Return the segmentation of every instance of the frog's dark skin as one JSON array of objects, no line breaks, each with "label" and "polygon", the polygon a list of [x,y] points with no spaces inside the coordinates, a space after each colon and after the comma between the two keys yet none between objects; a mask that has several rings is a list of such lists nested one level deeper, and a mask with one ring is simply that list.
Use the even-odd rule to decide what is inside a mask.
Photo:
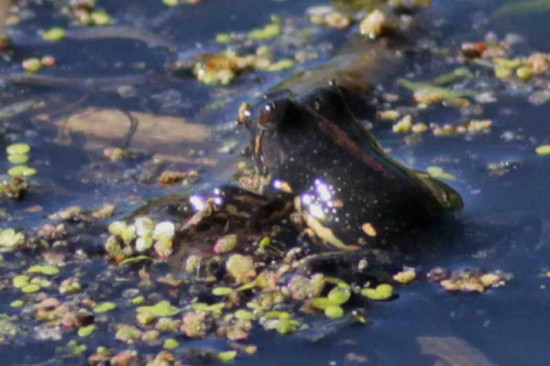
[{"label": "frog's dark skin", "polygon": [[431,224],[445,216],[446,212],[460,209],[463,205],[460,195],[447,185],[425,174],[402,165],[387,155],[370,132],[356,120],[349,107],[348,90],[332,85],[318,88],[296,99],[287,96],[270,100],[263,104],[255,117],[247,120],[246,125],[252,135],[252,151],[259,173],[267,183],[258,190],[262,194],[274,193],[273,182],[279,180],[288,183],[292,189],[292,196],[299,197],[301,209],[307,217],[314,218],[314,226],[330,230],[328,235],[336,238],[330,244],[341,249],[354,249],[363,247],[395,249],[400,243],[399,238],[412,229]]}]

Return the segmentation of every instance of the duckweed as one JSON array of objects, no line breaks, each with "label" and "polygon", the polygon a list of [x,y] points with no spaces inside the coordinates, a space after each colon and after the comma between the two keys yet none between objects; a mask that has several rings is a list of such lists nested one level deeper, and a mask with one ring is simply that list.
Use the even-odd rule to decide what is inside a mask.
[{"label": "duckweed", "polygon": [[226,296],[231,294],[235,292],[232,288],[226,287],[217,287],[212,290],[212,294],[218,296]]},{"label": "duckweed", "polygon": [[248,35],[250,39],[257,40],[264,40],[278,36],[282,33],[282,30],[280,25],[276,23],[272,23],[274,24],[268,24],[262,28],[252,30]]},{"label": "duckweed", "polygon": [[537,147],[535,151],[536,151],[537,154],[542,155],[550,155],[550,145],[541,145]]},{"label": "duckweed", "polygon": [[256,271],[255,271],[253,258],[250,256],[245,256],[238,254],[234,254],[228,258],[226,264],[226,268],[228,272],[233,278],[237,283],[245,283],[247,282],[256,276]]},{"label": "duckweed", "polygon": [[66,34],[65,29],[64,29],[60,27],[55,27],[45,31],[42,35],[42,39],[53,42],[59,41],[65,38]]},{"label": "duckweed", "polygon": [[8,155],[20,155],[27,154],[29,153],[31,149],[30,145],[29,145],[25,143],[15,143],[17,144],[12,144],[8,146],[7,145],[6,151]]},{"label": "duckweed", "polygon": [[180,3],[180,1],[178,0],[163,0],[163,3],[165,6],[172,7],[178,6]]},{"label": "duckweed", "polygon": [[18,247],[24,244],[25,240],[24,234],[16,232],[13,228],[8,228],[6,229],[0,230],[0,252],[9,252],[14,250]]},{"label": "duckweed", "polygon": [[381,284],[374,288],[366,288],[361,291],[361,294],[373,300],[386,300],[392,297],[393,295],[393,288],[391,285],[387,284]]},{"label": "duckweed", "polygon": [[81,337],[87,337],[91,335],[97,328],[98,327],[94,324],[89,324],[91,325],[84,326],[79,328],[77,332],[78,336]]},{"label": "duckweed", "polygon": [[41,70],[42,66],[40,59],[36,58],[31,58],[23,61],[21,65],[24,70],[29,73],[37,73]]},{"label": "duckweed", "polygon": [[178,348],[180,344],[177,340],[173,339],[166,339],[163,344],[163,348],[165,349],[172,350]]},{"label": "duckweed", "polygon": [[112,23],[112,20],[109,14],[105,11],[99,10],[101,11],[95,11],[90,14],[91,19],[94,25],[101,26],[108,25]]},{"label": "duckweed", "polygon": [[12,285],[16,288],[21,288],[29,284],[30,278],[29,276],[25,275],[21,275],[14,277],[12,280]]},{"label": "duckweed", "polygon": [[19,308],[23,306],[24,305],[24,301],[22,300],[15,300],[10,303],[10,307],[15,308]]},{"label": "duckweed", "polygon": [[11,154],[7,156],[9,162],[13,164],[23,164],[29,161],[29,156],[25,154]]},{"label": "duckweed", "polygon": [[9,169],[7,172],[8,175],[12,177],[24,177],[33,176],[37,174],[37,170],[27,166],[21,165]]},{"label": "duckweed", "polygon": [[53,266],[41,265],[36,265],[27,269],[28,274],[29,273],[38,273],[51,276],[56,275],[60,272],[59,268]]},{"label": "duckweed", "polygon": [[93,312],[96,313],[105,313],[113,310],[117,308],[117,306],[115,303],[109,302],[104,302],[99,304],[98,304],[93,308]]},{"label": "duckweed", "polygon": [[324,312],[327,317],[331,319],[334,319],[342,317],[344,315],[344,311],[342,307],[340,306],[331,304],[324,309]]},{"label": "duckweed", "polygon": [[41,288],[39,285],[35,284],[27,284],[21,288],[21,291],[24,293],[28,293],[26,294],[38,292]]},{"label": "duckweed", "polygon": [[235,360],[237,356],[237,351],[231,350],[231,351],[220,352],[217,356],[219,361],[224,362],[230,362]]},{"label": "duckweed", "polygon": [[255,320],[256,316],[251,312],[246,310],[240,309],[235,312],[235,317],[242,320]]},{"label": "duckweed", "polygon": [[327,297],[330,303],[333,304],[339,305],[344,304],[350,299],[351,295],[351,291],[347,288],[343,288],[338,286],[334,288],[329,292]]},{"label": "duckweed", "polygon": [[137,308],[138,314],[146,314],[150,315],[154,317],[169,317],[178,314],[181,310],[176,307],[172,306],[168,301],[161,301],[151,306],[142,306]]}]

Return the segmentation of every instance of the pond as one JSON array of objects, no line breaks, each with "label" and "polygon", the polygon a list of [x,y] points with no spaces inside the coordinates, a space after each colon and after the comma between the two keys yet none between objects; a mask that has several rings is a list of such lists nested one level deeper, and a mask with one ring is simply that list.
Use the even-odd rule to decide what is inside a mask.
[{"label": "pond", "polygon": [[[130,364],[166,365],[220,363],[243,365],[519,365],[546,365],[550,301],[550,199],[545,193],[550,181],[550,78],[550,43],[547,39],[550,1],[484,1],[252,0],[20,1],[0,0],[0,205],[0,361],[1,365]],[[247,102],[253,109],[267,99],[290,95],[297,98],[331,80],[367,98],[368,112],[357,121],[370,130],[391,157],[414,169],[426,172],[460,192],[465,207],[434,227],[403,237],[414,249],[412,254],[388,255],[391,263],[378,274],[357,279],[348,273],[320,274],[293,272],[301,251],[282,252],[299,240],[293,235],[277,236],[290,226],[288,217],[257,228],[241,218],[247,210],[221,218],[205,212],[214,188],[237,185],[252,174],[250,137],[237,120]],[[377,290],[379,284],[391,284],[388,296]],[[366,235],[377,236],[376,228],[366,227]]]}]

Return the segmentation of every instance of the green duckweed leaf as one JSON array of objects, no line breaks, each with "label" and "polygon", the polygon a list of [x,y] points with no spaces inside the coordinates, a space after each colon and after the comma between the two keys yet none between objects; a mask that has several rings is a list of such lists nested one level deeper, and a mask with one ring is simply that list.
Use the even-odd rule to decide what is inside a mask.
[{"label": "green duckweed leaf", "polygon": [[98,304],[93,308],[93,312],[96,313],[104,313],[108,312],[117,308],[117,304],[110,302],[105,302]]},{"label": "green duckweed leaf", "polygon": [[386,300],[392,297],[393,293],[393,288],[391,285],[387,284],[380,284],[374,289],[370,288],[362,289],[361,294],[373,300]]},{"label": "green duckweed leaf", "polygon": [[349,300],[351,296],[351,292],[348,288],[344,288],[336,286],[329,293],[327,297],[330,302],[335,305],[340,305],[345,303]]},{"label": "green duckweed leaf", "polygon": [[59,268],[53,266],[43,265],[36,265],[31,267],[26,271],[29,273],[38,273],[51,276],[56,275],[60,272]]},{"label": "green duckweed leaf", "polygon": [[237,355],[237,351],[231,350],[233,351],[227,351],[218,353],[218,359],[222,362],[229,362],[234,361]]},{"label": "green duckweed leaf", "polygon": [[341,317],[345,314],[343,308],[338,305],[328,305],[324,310],[326,316],[331,319],[336,319]]},{"label": "green duckweed leaf", "polygon": [[29,153],[31,149],[29,145],[25,143],[15,143],[17,144],[12,144],[7,147],[6,151],[8,155],[14,155],[27,154]]},{"label": "green duckweed leaf", "polygon": [[163,348],[170,350],[172,350],[178,348],[180,344],[177,340],[173,339],[166,339],[163,344]]},{"label": "green duckweed leaf", "polygon": [[98,327],[94,324],[90,324],[90,325],[85,326],[78,329],[77,333],[79,337],[86,337],[91,335],[97,328]]},{"label": "green duckweed leaf", "polygon": [[231,294],[235,291],[231,288],[227,287],[217,287],[212,290],[212,294],[218,296],[226,296]]},{"label": "green duckweed leaf", "polygon": [[168,301],[161,301],[156,304],[152,306],[142,306],[137,308],[137,313],[149,314],[155,317],[169,317],[178,314],[181,310],[176,307],[172,306]]}]

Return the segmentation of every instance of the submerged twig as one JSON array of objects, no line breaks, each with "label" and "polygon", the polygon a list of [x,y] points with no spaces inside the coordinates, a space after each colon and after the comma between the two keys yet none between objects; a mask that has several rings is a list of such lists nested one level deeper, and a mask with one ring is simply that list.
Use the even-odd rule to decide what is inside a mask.
[{"label": "submerged twig", "polygon": [[0,81],[3,81],[7,84],[50,87],[61,87],[108,92],[117,90],[120,86],[127,85],[135,85],[145,83],[148,79],[148,75],[138,74],[140,75],[131,75],[108,77],[81,78],[75,77],[65,77],[30,74],[0,74]]},{"label": "submerged twig", "polygon": [[112,39],[128,39],[142,42],[146,44],[150,47],[161,47],[166,49],[171,52],[176,51],[176,45],[173,43],[153,33],[146,30],[122,26],[108,26],[106,27],[88,27],[73,29],[68,29],[66,32],[66,38],[78,40]]}]

